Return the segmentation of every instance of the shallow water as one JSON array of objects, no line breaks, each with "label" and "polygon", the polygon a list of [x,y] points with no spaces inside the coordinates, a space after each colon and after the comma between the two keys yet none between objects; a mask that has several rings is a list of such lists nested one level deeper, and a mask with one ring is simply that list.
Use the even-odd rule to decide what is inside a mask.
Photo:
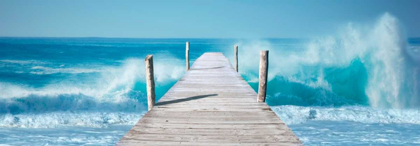
[{"label": "shallow water", "polygon": [[371,123],[365,123],[345,121],[310,121],[302,124],[290,125],[289,126],[298,137],[302,140],[305,145],[420,145],[420,125],[416,124],[393,124]]},{"label": "shallow water", "polygon": [[0,128],[0,140],[2,144],[9,145],[112,145],[120,139],[133,125],[113,125],[108,127],[95,128],[89,127],[81,127],[77,126],[56,128]]},{"label": "shallow water", "polygon": [[306,145],[420,145],[420,110],[416,109],[375,109],[370,107],[360,106],[355,106],[335,108],[327,107],[310,107],[292,106],[277,106],[271,107],[276,113]]}]

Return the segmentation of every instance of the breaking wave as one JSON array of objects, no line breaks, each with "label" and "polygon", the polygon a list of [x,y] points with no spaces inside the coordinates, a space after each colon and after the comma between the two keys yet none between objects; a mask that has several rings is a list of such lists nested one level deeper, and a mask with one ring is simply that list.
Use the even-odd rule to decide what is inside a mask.
[{"label": "breaking wave", "polygon": [[[0,114],[42,113],[50,112],[73,111],[125,111],[129,112],[138,111],[143,111],[147,109],[145,92],[144,73],[144,60],[134,58],[125,60],[120,66],[103,66],[99,68],[68,68],[67,69],[48,67],[39,67],[38,64],[34,64],[35,68],[41,73],[33,75],[32,71],[25,72],[35,76],[52,75],[60,75],[65,74],[64,77],[49,81],[46,84],[39,87],[30,86],[26,84],[22,84],[5,82],[0,82]],[[159,88],[162,87],[170,86],[184,73],[184,68],[177,65],[180,60],[166,56],[166,59],[172,60],[171,64],[164,61],[155,63],[155,78],[157,85],[157,92],[164,92],[165,88]],[[12,63],[20,62],[29,63],[24,61],[13,61]],[[161,71],[168,68],[171,72]]]},{"label": "breaking wave", "polygon": [[419,71],[419,53],[416,54],[416,47],[408,46],[405,36],[400,28],[398,20],[390,14],[386,13],[377,20],[375,24],[364,26],[350,23],[339,31],[336,35],[323,37],[293,44],[295,49],[291,49],[287,45],[277,46],[266,41],[258,41],[254,42],[238,43],[244,51],[240,51],[240,56],[245,59],[239,59],[243,70],[240,71],[248,81],[253,82],[257,81],[258,69],[258,57],[254,57],[258,50],[270,50],[270,61],[268,91],[270,96],[267,98],[269,105],[284,105],[288,104],[310,106],[310,105],[321,106],[366,105],[374,107],[399,108],[404,108],[419,107],[420,103],[418,92],[420,88],[418,75]]}]

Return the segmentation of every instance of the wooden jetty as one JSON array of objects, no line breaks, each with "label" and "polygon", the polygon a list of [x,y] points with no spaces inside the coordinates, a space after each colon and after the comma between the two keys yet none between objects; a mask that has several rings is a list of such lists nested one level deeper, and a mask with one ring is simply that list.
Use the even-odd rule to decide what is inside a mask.
[{"label": "wooden jetty", "polygon": [[237,64],[234,69],[226,57],[221,53],[205,53],[195,61],[184,76],[148,111],[128,133],[125,134],[116,145],[219,145],[302,145],[302,143],[276,114],[271,109],[265,102],[256,102],[261,99],[257,94],[236,70]]}]

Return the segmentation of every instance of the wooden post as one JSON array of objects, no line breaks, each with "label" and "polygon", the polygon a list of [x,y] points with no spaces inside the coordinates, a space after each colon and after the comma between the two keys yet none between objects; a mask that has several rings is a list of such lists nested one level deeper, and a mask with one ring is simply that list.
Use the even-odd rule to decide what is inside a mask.
[{"label": "wooden post", "polygon": [[237,73],[238,71],[238,46],[236,45],[234,45],[235,60],[235,69]]},{"label": "wooden post", "polygon": [[189,60],[189,42],[186,42],[186,70],[188,71],[190,67]]},{"label": "wooden post", "polygon": [[258,97],[257,102],[265,102],[266,98],[267,81],[268,67],[268,59],[269,51],[267,50],[265,50],[260,52],[260,59],[259,76],[259,82]]},{"label": "wooden post", "polygon": [[152,109],[155,103],[155,84],[154,79],[153,62],[153,55],[147,55],[147,56],[145,60],[146,75],[147,89],[148,108],[149,112]]}]

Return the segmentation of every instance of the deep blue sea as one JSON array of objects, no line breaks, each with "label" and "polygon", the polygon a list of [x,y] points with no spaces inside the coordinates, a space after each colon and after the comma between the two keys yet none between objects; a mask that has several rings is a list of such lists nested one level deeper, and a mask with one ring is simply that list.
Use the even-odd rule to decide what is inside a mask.
[{"label": "deep blue sea", "polygon": [[144,59],[146,55],[153,54],[157,97],[160,98],[185,72],[185,42],[190,41],[190,56],[192,63],[204,52],[220,52],[233,61],[233,45],[239,45],[239,72],[255,90],[258,84],[258,63],[260,50],[270,50],[268,91],[267,102],[278,115],[306,145],[420,145],[420,38],[407,38],[399,31],[399,27],[393,18],[385,15],[367,30],[350,25],[333,35],[302,39],[143,39],[121,38],[0,38],[0,144],[11,145],[113,145],[138,121],[147,110],[145,91]]}]

